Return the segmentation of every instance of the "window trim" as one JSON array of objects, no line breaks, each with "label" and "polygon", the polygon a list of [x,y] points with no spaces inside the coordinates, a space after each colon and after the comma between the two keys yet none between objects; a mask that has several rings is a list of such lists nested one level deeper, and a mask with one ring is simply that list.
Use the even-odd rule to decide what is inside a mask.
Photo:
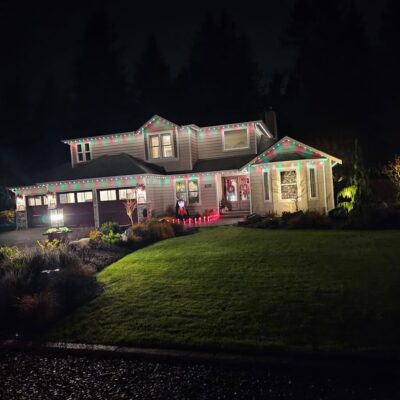
[{"label": "window trim", "polygon": [[[98,199],[99,197],[99,202],[103,202],[116,201],[118,200],[118,196],[117,189],[100,189]],[[101,197],[101,193],[104,192],[110,192],[113,191],[115,192],[115,199],[111,199],[107,198],[107,200],[102,200]]]},{"label": "window trim", "polygon": [[[300,173],[299,167],[283,167],[285,168],[276,169],[278,172],[279,186],[278,191],[279,189],[279,197],[280,201],[285,202],[289,202],[300,201],[302,198],[301,192],[299,191],[300,189],[300,180],[299,182],[300,177]],[[282,196],[282,189],[281,191],[282,186],[281,177],[281,172],[283,171],[296,171],[296,175],[297,195],[297,199],[283,199]]]},{"label": "window trim", "polygon": [[[263,194],[263,198],[265,203],[270,203],[272,202],[272,198],[271,183],[272,183],[271,178],[271,171],[263,171],[262,178]],[[267,200],[265,197],[265,174],[268,174],[268,194],[269,198]]]},{"label": "window trim", "polygon": [[[147,141],[146,145],[148,149],[148,159],[156,161],[168,161],[172,160],[175,161],[179,159],[178,155],[179,141],[179,134],[176,135],[176,150],[174,145],[175,141],[174,140],[174,130],[167,130],[165,131],[152,132],[147,134]],[[163,151],[162,136],[169,134],[171,139],[172,156],[168,157],[163,157]],[[160,153],[160,158],[153,158],[152,155],[151,137],[155,137],[153,136],[158,136],[159,142],[159,146],[158,146]]]},{"label": "window trim", "polygon": [[[197,178],[189,179],[175,179],[174,182],[174,187],[175,203],[175,205],[178,199],[177,195],[176,186],[177,182],[184,182],[186,191],[185,192],[187,196],[187,202],[186,206],[197,206],[201,205],[201,182],[199,177],[195,177]],[[199,201],[195,203],[190,203],[189,200],[189,181],[192,180],[197,180],[198,184],[198,195]]]},{"label": "window trim", "polygon": [[[76,148],[76,162],[79,163],[90,161],[93,159],[92,152],[92,147],[90,142],[80,142],[82,143],[77,143]],[[89,149],[87,152],[85,148],[87,144],[89,148]],[[79,155],[81,154],[82,156],[82,160],[79,160]],[[79,146],[81,146],[81,151],[79,151]],[[89,158],[87,158],[87,154],[89,154]]]},{"label": "window trim", "polygon": [[[76,193],[76,203],[78,204],[93,203],[93,192],[90,190],[82,190],[77,192]],[[86,197],[84,201],[79,201],[78,198],[78,194],[80,194],[81,193],[91,193],[92,197],[90,200],[86,200]]]},{"label": "window trim", "polygon": [[[317,169],[313,166],[307,168],[308,187],[308,191],[309,199],[315,200],[318,199],[318,188]],[[314,170],[315,188],[315,196],[312,196],[311,189],[311,170]]]},{"label": "window trim", "polygon": [[[223,129],[222,135],[223,147],[223,151],[226,152],[232,151],[245,150],[250,148],[250,137],[249,130],[246,126],[246,128],[237,128]],[[225,133],[228,132],[234,131],[238,131],[239,130],[246,130],[247,138],[247,144],[245,147],[231,148],[227,149],[225,146]]]},{"label": "window trim", "polygon": [[[62,206],[70,204],[75,204],[77,203],[76,192],[62,192],[58,193],[58,198],[57,200],[59,205]],[[69,194],[73,194],[74,196],[74,201],[72,202],[62,202],[61,199],[61,195],[67,195]]]},{"label": "window trim", "polygon": [[[125,187],[121,188],[118,188],[118,200],[124,201],[129,200],[137,200],[137,196],[136,187]],[[134,191],[134,195],[135,197],[131,199],[129,198],[121,198],[120,193],[120,192],[124,190],[132,190]]]}]

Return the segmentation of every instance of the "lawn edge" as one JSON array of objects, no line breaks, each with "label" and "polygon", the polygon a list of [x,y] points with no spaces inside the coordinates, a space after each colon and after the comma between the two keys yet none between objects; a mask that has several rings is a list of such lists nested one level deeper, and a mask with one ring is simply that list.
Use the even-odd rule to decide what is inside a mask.
[{"label": "lawn edge", "polygon": [[361,373],[372,370],[381,372],[388,369],[392,371],[399,369],[399,358],[395,356],[361,355],[355,355],[340,354],[336,355],[328,354],[307,354],[289,353],[285,355],[267,354],[248,354],[229,352],[189,350],[119,346],[114,345],[86,344],[62,342],[44,342],[17,340],[2,340],[0,344],[0,351],[21,351],[29,353],[48,354],[63,356],[83,356],[96,357],[145,360],[157,362],[185,362],[209,364],[245,365],[268,366],[276,368],[289,369],[305,368],[318,370],[319,368],[339,370],[343,369],[356,370]]}]

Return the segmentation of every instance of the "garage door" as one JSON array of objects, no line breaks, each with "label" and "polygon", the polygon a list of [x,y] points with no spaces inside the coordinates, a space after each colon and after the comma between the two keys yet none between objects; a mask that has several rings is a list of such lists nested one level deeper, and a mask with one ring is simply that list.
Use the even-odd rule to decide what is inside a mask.
[{"label": "garage door", "polygon": [[81,192],[74,192],[58,193],[58,208],[63,209],[64,226],[75,227],[94,227],[94,217],[92,193],[91,191],[85,191]]},{"label": "garage door", "polygon": [[30,228],[35,227],[48,226],[49,224],[48,210],[47,201],[47,197],[44,195],[40,195],[36,196],[27,196],[27,209],[28,227]]}]

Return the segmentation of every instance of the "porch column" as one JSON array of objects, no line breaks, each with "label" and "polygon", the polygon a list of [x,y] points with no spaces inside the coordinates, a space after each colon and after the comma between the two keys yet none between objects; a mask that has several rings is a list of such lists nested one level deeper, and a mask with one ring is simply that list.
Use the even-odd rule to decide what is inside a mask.
[{"label": "porch column", "polygon": [[96,189],[92,189],[93,197],[93,205],[94,219],[95,227],[97,230],[100,226],[99,217],[98,196],[98,193]]}]

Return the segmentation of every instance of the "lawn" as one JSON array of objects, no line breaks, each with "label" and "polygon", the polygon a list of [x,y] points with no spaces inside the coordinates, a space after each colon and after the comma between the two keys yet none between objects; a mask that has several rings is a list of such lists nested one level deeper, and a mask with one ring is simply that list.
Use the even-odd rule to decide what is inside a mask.
[{"label": "lawn", "polygon": [[198,234],[166,240],[126,256],[101,272],[98,279],[105,284],[105,292],[58,325],[50,334],[49,339],[66,341],[153,347],[212,349],[242,351],[279,351],[365,353],[400,353],[400,231],[316,231],[266,230],[232,227],[203,228]]}]

